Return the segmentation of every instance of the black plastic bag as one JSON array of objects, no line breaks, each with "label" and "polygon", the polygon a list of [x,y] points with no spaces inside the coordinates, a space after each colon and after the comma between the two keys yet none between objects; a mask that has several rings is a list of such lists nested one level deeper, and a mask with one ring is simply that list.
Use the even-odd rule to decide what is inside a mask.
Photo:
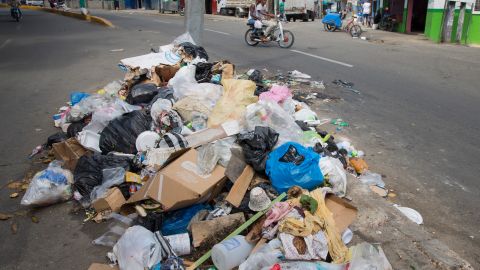
[{"label": "black plastic bag", "polygon": [[130,158],[121,156],[109,155],[101,155],[97,154],[91,156],[85,155],[80,158],[77,163],[74,173],[74,190],[78,191],[83,197],[90,198],[90,194],[95,186],[102,184],[103,176],[102,169],[122,167],[126,170],[130,170]]},{"label": "black plastic bag", "polygon": [[87,124],[82,121],[78,121],[70,124],[67,129],[67,137],[69,138],[76,137],[77,134],[83,130],[83,129]]},{"label": "black plastic bag", "polygon": [[150,103],[153,98],[157,95],[159,91],[156,85],[152,83],[147,83],[143,84],[138,84],[132,87],[126,99],[127,103],[136,105],[137,104],[143,104]]},{"label": "black plastic bag", "polygon": [[279,160],[279,161],[288,163],[292,163],[298,166],[299,165],[304,161],[305,157],[299,154],[296,148],[292,145],[290,145],[287,151]]},{"label": "black plastic bag", "polygon": [[257,84],[262,84],[263,76],[261,72],[262,71],[256,70],[255,70],[250,74],[248,79],[255,82]]},{"label": "black plastic bag", "polygon": [[277,142],[279,135],[276,131],[268,127],[257,126],[253,132],[244,133],[239,135],[239,143],[243,150],[245,162],[253,167],[255,171],[264,173],[266,161],[269,153],[273,148]]},{"label": "black plastic bag", "polygon": [[197,56],[208,61],[209,58],[207,53],[203,47],[199,46],[197,46],[189,42],[185,42],[180,44],[180,47],[183,47],[183,49],[187,55],[191,56],[192,58],[196,58]]},{"label": "black plastic bag", "polygon": [[148,212],[146,217],[141,217],[138,221],[138,225],[142,226],[151,231],[152,232],[160,231],[162,227],[164,215],[164,213],[154,212]]},{"label": "black plastic bag", "polygon": [[45,146],[49,148],[52,147],[53,144],[56,143],[62,142],[68,139],[67,136],[67,134],[62,131],[51,135],[47,138],[47,142],[46,142]]},{"label": "black plastic bag", "polygon": [[136,139],[140,133],[150,129],[152,122],[151,116],[144,110],[137,110],[127,113],[111,121],[104,129],[101,133],[99,145],[103,155],[113,151],[130,154],[134,154],[137,152],[135,142],[136,144]]},{"label": "black plastic bag", "polygon": [[174,92],[172,88],[164,87],[162,87],[157,90],[159,90],[157,95],[151,100],[147,108],[150,109],[153,104],[154,103],[159,99],[166,99],[171,101],[173,106],[174,102],[175,104],[175,100],[173,94]]},{"label": "black plastic bag", "polygon": [[201,62],[196,64],[196,69],[195,78],[198,83],[203,83],[210,82],[212,77],[212,67],[213,65],[214,64]]}]

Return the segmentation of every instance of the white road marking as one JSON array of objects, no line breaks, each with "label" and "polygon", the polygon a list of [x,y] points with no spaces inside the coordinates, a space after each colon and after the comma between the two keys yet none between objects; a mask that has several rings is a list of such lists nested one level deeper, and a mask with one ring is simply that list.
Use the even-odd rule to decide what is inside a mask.
[{"label": "white road marking", "polygon": [[154,21],[167,24],[171,24],[171,22],[160,20],[157,19],[155,20]]},{"label": "white road marking", "polygon": [[290,50],[290,51],[301,54],[315,58],[329,62],[337,64],[348,67],[352,68],[353,66],[353,65],[339,61],[323,57],[308,53],[296,50]]},{"label": "white road marking", "polygon": [[223,32],[210,29],[205,29],[205,31],[208,31],[217,33],[225,35],[232,35],[229,33]]},{"label": "white road marking", "polygon": [[11,42],[11,39],[8,39],[0,45],[0,49],[3,49],[7,44]]}]

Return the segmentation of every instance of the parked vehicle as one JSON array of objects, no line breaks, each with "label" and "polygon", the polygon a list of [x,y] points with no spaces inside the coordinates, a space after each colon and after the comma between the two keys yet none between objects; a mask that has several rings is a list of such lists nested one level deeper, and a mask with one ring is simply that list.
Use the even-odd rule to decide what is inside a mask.
[{"label": "parked vehicle", "polygon": [[313,22],[315,18],[315,5],[314,0],[286,0],[285,3],[285,10],[286,20],[289,21],[293,19],[293,21],[299,20],[308,21],[309,18]]},{"label": "parked vehicle", "polygon": [[252,3],[256,3],[255,2],[254,0],[217,0],[217,13],[221,15],[229,15],[239,17],[244,17],[248,16],[249,7]]},{"label": "parked vehicle", "polygon": [[44,5],[44,4],[43,0],[26,0],[25,4],[31,6],[39,6],[43,7]]},{"label": "parked vehicle", "polygon": [[17,7],[12,7],[11,10],[11,15],[14,20],[18,22],[19,22],[19,21],[21,17],[20,9]]},{"label": "parked vehicle", "polygon": [[282,22],[278,16],[276,19],[276,25],[271,32],[272,34],[268,37],[264,35],[266,28],[264,24],[261,29],[255,28],[254,23],[246,23],[249,27],[245,34],[245,42],[250,46],[257,46],[260,42],[264,43],[273,42],[277,42],[281,48],[289,48],[293,45],[294,41],[294,36],[292,32],[288,30],[284,30]]},{"label": "parked vehicle", "polygon": [[183,12],[184,6],[184,1],[174,0],[161,0],[160,3],[160,12],[162,13],[169,12],[174,13],[178,13]]},{"label": "parked vehicle", "polygon": [[393,32],[396,23],[396,19],[391,16],[383,16],[381,20],[380,21],[379,25],[379,29],[387,31]]},{"label": "parked vehicle", "polygon": [[352,16],[345,24],[342,29],[342,23],[343,24],[342,20],[345,19],[345,14],[341,13],[329,13],[323,18],[322,22],[324,25],[324,29],[329,32],[333,32],[337,30],[343,29],[344,31],[348,33],[353,37],[360,37],[363,31],[360,25],[360,24],[355,21],[356,16]]}]

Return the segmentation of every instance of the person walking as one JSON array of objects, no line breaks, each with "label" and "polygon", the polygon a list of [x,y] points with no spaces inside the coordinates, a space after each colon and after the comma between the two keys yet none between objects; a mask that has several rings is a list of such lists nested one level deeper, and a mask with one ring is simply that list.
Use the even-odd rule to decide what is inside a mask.
[{"label": "person walking", "polygon": [[363,23],[364,26],[370,26],[371,24],[370,20],[371,12],[371,3],[368,1],[370,0],[366,0],[362,5]]},{"label": "person walking", "polygon": [[114,10],[117,11],[119,10],[119,0],[114,0]]},{"label": "person walking", "polygon": [[282,20],[286,20],[285,11],[285,0],[281,0],[281,2],[279,4],[279,9],[280,17]]}]

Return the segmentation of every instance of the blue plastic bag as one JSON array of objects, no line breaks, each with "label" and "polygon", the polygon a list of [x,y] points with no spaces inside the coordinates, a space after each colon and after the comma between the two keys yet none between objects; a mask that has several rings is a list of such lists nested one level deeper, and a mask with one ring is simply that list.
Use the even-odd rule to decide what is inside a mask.
[{"label": "blue plastic bag", "polygon": [[206,209],[210,210],[212,208],[208,205],[202,204],[198,204],[171,212],[167,212],[164,218],[162,226],[161,231],[163,235],[170,235],[179,234],[187,232],[187,228],[190,221],[199,211]]},{"label": "blue plastic bag", "polygon": [[70,99],[72,107],[73,106],[78,103],[83,99],[86,97],[90,96],[90,94],[82,92],[72,92],[70,95]]},{"label": "blue plastic bag", "polygon": [[310,190],[323,184],[323,175],[320,169],[319,164],[320,156],[311,148],[307,148],[295,142],[287,142],[276,149],[269,154],[266,164],[266,173],[269,177],[272,183],[272,186],[280,193],[288,191],[289,188],[295,185]]}]

